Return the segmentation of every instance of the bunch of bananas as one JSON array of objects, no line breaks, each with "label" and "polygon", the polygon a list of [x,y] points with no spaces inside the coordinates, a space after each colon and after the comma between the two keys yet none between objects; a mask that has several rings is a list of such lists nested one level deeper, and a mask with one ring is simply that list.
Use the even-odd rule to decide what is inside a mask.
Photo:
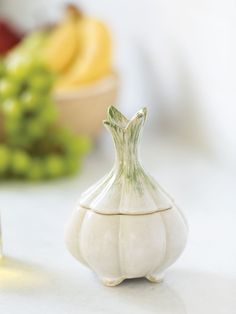
[{"label": "bunch of bananas", "polygon": [[44,47],[42,51],[42,57],[47,67],[58,75],[58,79],[56,85],[56,89],[69,89],[88,84],[111,73],[112,69],[111,64],[111,40],[109,32],[105,24],[97,19],[85,16],[77,9],[73,6],[67,6],[66,15],[63,21],[51,30],[48,36]]}]

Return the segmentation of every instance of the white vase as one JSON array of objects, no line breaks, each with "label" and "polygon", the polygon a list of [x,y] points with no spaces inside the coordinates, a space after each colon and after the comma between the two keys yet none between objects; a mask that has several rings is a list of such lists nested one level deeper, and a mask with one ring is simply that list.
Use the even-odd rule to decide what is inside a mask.
[{"label": "white vase", "polygon": [[83,194],[66,229],[66,238],[67,246],[72,255],[82,263],[95,271],[104,284],[108,286],[115,286],[127,278],[146,277],[149,281],[160,282],[163,278],[164,270],[175,261],[184,249],[187,237],[187,226],[186,221],[174,202],[153,178],[145,173],[139,161],[137,148],[140,131],[146,117],[146,109],[141,109],[129,122],[115,107],[109,107],[108,116],[104,124],[111,132],[116,150],[116,158],[114,166],[110,172]]}]

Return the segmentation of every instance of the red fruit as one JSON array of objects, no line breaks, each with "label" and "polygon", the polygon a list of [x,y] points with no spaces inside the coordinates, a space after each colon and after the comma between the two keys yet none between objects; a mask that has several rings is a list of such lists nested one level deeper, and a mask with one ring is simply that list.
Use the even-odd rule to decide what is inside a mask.
[{"label": "red fruit", "polygon": [[17,44],[18,44],[22,37],[14,28],[14,27],[7,22],[8,21],[0,20],[0,55],[4,55],[12,48]]}]

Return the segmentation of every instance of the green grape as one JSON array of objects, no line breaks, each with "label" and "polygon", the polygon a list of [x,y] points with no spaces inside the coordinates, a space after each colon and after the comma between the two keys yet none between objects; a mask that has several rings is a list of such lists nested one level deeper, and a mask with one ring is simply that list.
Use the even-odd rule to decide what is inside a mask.
[{"label": "green grape", "polygon": [[35,180],[33,181],[41,180],[44,176],[44,166],[41,160],[35,158],[31,163],[30,167],[26,176],[29,180]]},{"label": "green grape", "polygon": [[35,110],[38,106],[38,96],[30,91],[27,91],[23,93],[21,97],[21,101],[24,108],[25,109],[31,111]]},{"label": "green grape", "polygon": [[92,143],[90,138],[84,136],[82,136],[76,138],[75,143],[76,141],[79,148],[81,154],[85,154],[86,153],[91,149]]},{"label": "green grape", "polygon": [[75,137],[73,136],[66,144],[68,152],[73,155],[78,156],[82,155],[89,151],[89,150],[91,146],[91,141],[89,138],[80,136],[81,137]]},{"label": "green grape", "polygon": [[8,143],[13,147],[24,147],[25,150],[29,149],[32,142],[32,141],[29,137],[25,137],[23,132],[20,134],[11,134],[13,135],[9,136]]},{"label": "green grape", "polygon": [[77,173],[77,172],[80,168],[81,164],[80,160],[77,159],[79,158],[75,158],[67,157],[66,160],[66,169],[67,174],[71,174],[72,175]]},{"label": "green grape", "polygon": [[57,142],[64,147],[66,143],[68,146],[71,141],[72,136],[73,137],[72,131],[66,128],[61,128],[61,127],[59,128],[55,128],[54,132],[56,133],[52,134],[54,139],[56,143]]},{"label": "green grape", "polygon": [[28,57],[30,56],[25,56],[24,54],[19,51],[15,51],[15,52],[9,55],[6,59],[6,68],[8,76],[14,81],[17,82],[21,82],[24,80],[29,80],[30,76],[32,72],[32,68],[34,67],[34,63],[33,58]]},{"label": "green grape", "polygon": [[11,154],[10,151],[6,145],[2,144],[0,144],[0,174],[5,173],[8,169],[8,167],[10,163]]},{"label": "green grape", "polygon": [[6,133],[9,134],[19,134],[20,132],[20,124],[18,120],[14,119],[15,118],[11,119],[7,118],[9,119],[5,119],[4,125]]},{"label": "green grape", "polygon": [[52,154],[48,156],[45,161],[45,167],[48,177],[53,178],[58,177],[64,174],[65,170],[65,163],[63,160],[63,158],[55,154]]},{"label": "green grape", "polygon": [[51,95],[47,93],[39,93],[41,94],[37,94],[39,98],[38,101],[40,105],[40,107],[44,107],[48,106],[49,103],[51,106],[52,102]]},{"label": "green grape", "polygon": [[25,151],[21,150],[17,150],[13,152],[11,160],[11,168],[13,173],[19,175],[21,175],[27,173],[29,170],[31,159],[30,157]]},{"label": "green grape", "polygon": [[39,119],[43,122],[41,123],[47,124],[47,125],[52,123],[56,121],[57,116],[57,112],[55,106],[50,104],[48,104],[44,106],[39,114]]},{"label": "green grape", "polygon": [[9,79],[7,78],[4,78],[0,79],[0,97],[1,99],[5,99],[12,96],[16,95],[17,91],[17,87],[15,83]]},{"label": "green grape", "polygon": [[22,113],[22,110],[20,102],[15,98],[10,98],[6,100],[2,103],[2,110],[6,118],[6,119],[10,118],[12,119],[16,119],[16,120],[20,118]]},{"label": "green grape", "polygon": [[32,139],[37,139],[44,135],[45,130],[45,126],[43,125],[39,119],[32,119],[32,118],[28,120],[25,126],[26,130],[26,134]]},{"label": "green grape", "polygon": [[31,77],[30,83],[29,81],[30,87],[34,92],[42,93],[44,92],[48,92],[51,90],[53,83],[53,81],[50,74],[49,74],[37,72]]}]

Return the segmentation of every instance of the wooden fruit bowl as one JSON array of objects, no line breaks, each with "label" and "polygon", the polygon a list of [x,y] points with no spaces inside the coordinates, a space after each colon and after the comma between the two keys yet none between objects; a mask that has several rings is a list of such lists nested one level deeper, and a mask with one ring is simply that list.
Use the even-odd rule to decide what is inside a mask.
[{"label": "wooden fruit bowl", "polygon": [[111,105],[116,104],[118,91],[118,78],[116,74],[113,74],[91,85],[76,90],[60,91],[55,92],[54,98],[59,112],[59,124],[69,127],[78,134],[82,134],[91,136],[96,139],[102,127],[102,120],[105,119],[107,108]]}]

